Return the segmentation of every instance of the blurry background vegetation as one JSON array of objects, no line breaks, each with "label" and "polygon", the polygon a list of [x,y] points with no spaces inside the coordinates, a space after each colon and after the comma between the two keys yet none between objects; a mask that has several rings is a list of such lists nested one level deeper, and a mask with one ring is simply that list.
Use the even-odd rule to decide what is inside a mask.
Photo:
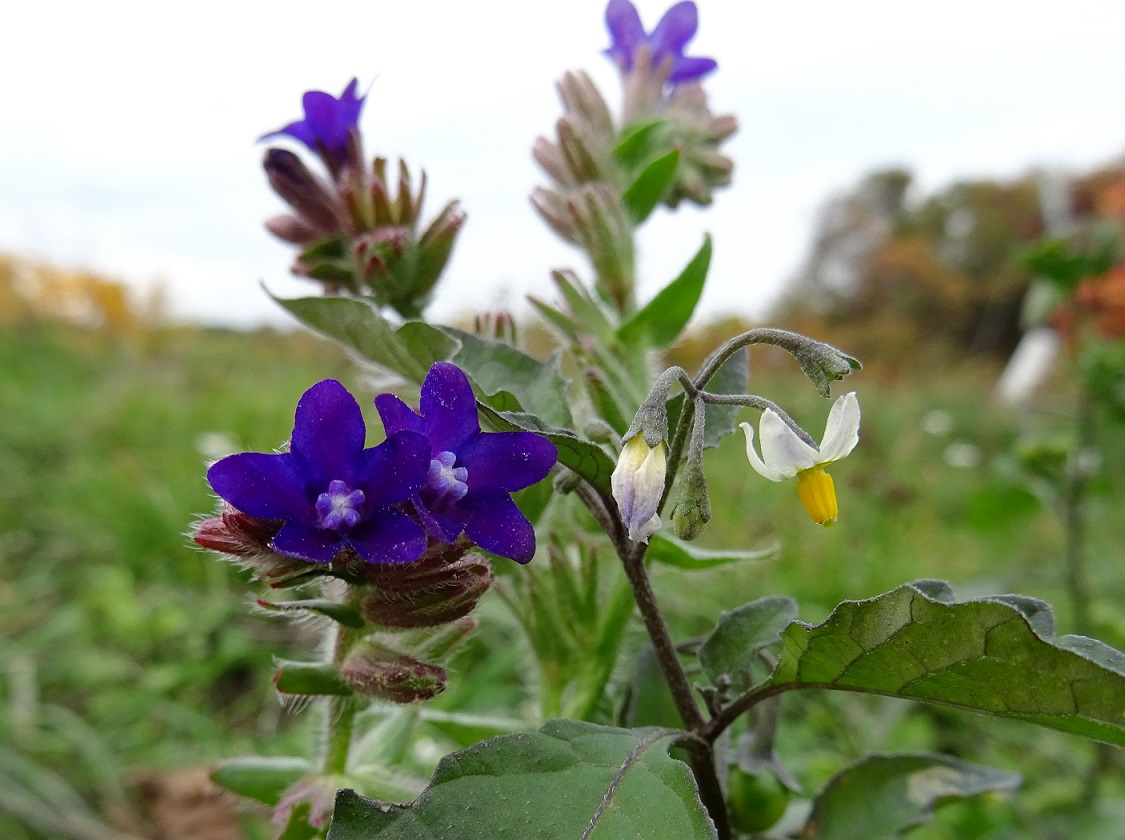
[{"label": "blurry background vegetation", "polygon": [[[203,768],[216,758],[247,753],[297,754],[311,723],[280,708],[270,684],[272,657],[310,645],[308,629],[254,615],[244,573],[194,548],[183,534],[192,517],[213,509],[203,467],[231,450],[267,450],[287,439],[297,398],[312,382],[334,376],[358,393],[372,392],[363,375],[334,346],[302,332],[234,332],[164,323],[159,300],[131,301],[119,282],[7,255],[0,258],[0,668],[0,838],[143,838],[213,839],[269,836],[260,815],[237,812],[209,793]],[[697,573],[688,587],[673,570],[657,569],[656,581],[679,637],[707,632],[719,611],[774,591],[798,597],[804,621],[820,621],[839,600],[869,597],[923,576],[949,578],[961,596],[1016,591],[1046,599],[1058,609],[1060,632],[1071,631],[1062,561],[1064,536],[1058,517],[1012,455],[1012,442],[1027,432],[1066,438],[1075,394],[1063,362],[1029,408],[1013,412],[991,399],[996,378],[1021,335],[1020,309],[1031,278],[1017,256],[1046,230],[1038,177],[953,184],[932,195],[917,195],[908,171],[877,172],[827,203],[805,264],[769,323],[827,340],[862,358],[867,369],[843,385],[860,391],[864,414],[860,449],[835,469],[842,519],[831,531],[810,525],[790,485],[765,483],[747,467],[739,434],[708,456],[715,517],[703,539],[728,548],[781,542],[772,561]],[[1094,745],[1033,727],[873,698],[808,694],[787,698],[781,752],[808,790],[867,749],[933,749],[1026,774],[1023,792],[950,807],[918,838],[1125,838],[1125,785],[1109,771],[1092,806],[1083,783]],[[523,652],[512,647],[505,613],[487,597],[475,641],[461,657],[439,708],[511,717],[534,705]],[[1124,508],[1121,435],[1108,426],[1101,469],[1092,486],[1089,544],[1096,636],[1125,648]],[[766,351],[752,357],[752,390],[775,399],[817,436],[828,410],[790,360]],[[1070,181],[1069,215],[1121,220],[1125,205],[1125,163]],[[752,325],[734,318],[698,327],[667,355],[690,370],[721,340]],[[422,764],[491,732],[431,727],[414,760]],[[540,352],[549,348],[547,333],[527,324],[527,342]]]}]

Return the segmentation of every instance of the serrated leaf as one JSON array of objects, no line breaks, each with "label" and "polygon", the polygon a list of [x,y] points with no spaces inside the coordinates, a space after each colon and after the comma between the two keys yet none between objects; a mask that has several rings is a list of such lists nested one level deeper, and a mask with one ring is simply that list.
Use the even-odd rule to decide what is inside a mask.
[{"label": "serrated leaf", "polygon": [[1018,787],[1021,781],[1020,775],[966,762],[941,754],[903,754],[899,755],[869,755],[846,768],[831,779],[816,798],[809,819],[801,836],[810,840],[893,840],[911,828],[928,822],[932,817],[934,808],[949,801],[996,791],[1009,791]]},{"label": "serrated leaf", "polygon": [[794,599],[783,596],[767,596],[732,610],[722,612],[716,627],[700,646],[698,656],[701,669],[714,686],[727,679],[736,690],[751,686],[750,669],[761,650],[780,641],[780,633],[797,618],[798,606]]},{"label": "serrated leaf", "polygon": [[498,430],[518,430],[533,431],[541,434],[555,444],[559,454],[559,462],[577,474],[605,495],[610,494],[610,478],[616,463],[598,445],[580,438],[568,430],[554,428],[540,418],[528,413],[499,411],[478,403],[484,415]]},{"label": "serrated leaf", "polygon": [[284,299],[273,297],[275,301],[305,325],[351,348],[362,356],[416,384],[421,384],[432,363],[450,358],[458,348],[456,341],[435,328],[421,322],[409,322],[396,329],[378,313],[374,305],[366,300],[342,297]]},{"label": "serrated leaf", "polygon": [[660,533],[652,535],[646,557],[656,562],[686,570],[701,570],[750,561],[760,561],[772,558],[779,550],[779,545],[772,545],[765,548],[752,550],[726,550],[714,549],[683,541]]},{"label": "serrated leaf", "polygon": [[[712,256],[711,238],[707,234],[700,249],[680,274],[663,289],[627,322],[618,329],[617,336],[622,344],[629,345],[638,342],[646,342],[647,346],[662,347],[671,344],[679,335],[689,321],[701,296]],[[716,391],[717,386],[709,386],[709,390]]]},{"label": "serrated leaf", "polygon": [[668,749],[679,733],[673,730],[649,729],[626,730],[580,722],[553,720],[537,732],[501,736],[442,758],[427,790],[410,805],[380,804],[346,789],[338,793],[328,840],[572,840],[668,840],[711,840],[718,835],[699,801],[688,767],[668,756]]},{"label": "serrated leaf", "polygon": [[[747,348],[742,348],[731,356],[719,369],[709,382],[707,390],[713,393],[730,394],[744,394],[748,388],[749,376],[749,354]],[[741,410],[740,406],[732,406],[709,404],[705,407],[705,422],[704,449],[716,448],[725,437],[736,429],[737,418]],[[684,398],[681,393],[668,403],[669,428],[676,429],[682,409]]]},{"label": "serrated leaf", "polygon": [[645,221],[655,208],[664,198],[675,183],[680,157],[679,149],[674,149],[649,162],[621,196],[624,205],[634,223],[639,224]]},{"label": "serrated leaf", "polygon": [[271,806],[276,806],[285,790],[312,772],[310,762],[306,759],[298,757],[268,757],[255,756],[237,758],[220,762],[210,773],[211,780],[225,789],[241,796],[255,800]]},{"label": "serrated leaf", "polygon": [[498,408],[502,410],[520,410],[534,414],[556,427],[569,428],[572,422],[567,404],[567,384],[560,371],[558,357],[542,362],[502,342],[490,341],[454,328],[442,326],[437,328],[461,346],[449,359],[462,368],[487,396],[510,393],[518,403],[513,407]]},{"label": "serrated leaf", "polygon": [[359,611],[352,607],[342,603],[325,599],[298,600],[281,602],[271,602],[259,599],[256,604],[263,609],[273,612],[309,612],[325,616],[342,625],[353,628],[362,628],[365,624],[364,618]]},{"label": "serrated leaf", "polygon": [[958,602],[948,598],[948,587],[927,581],[906,585],[874,599],[841,603],[823,624],[812,626],[796,621],[784,631],[777,669],[761,689],[770,691],[810,688],[842,689],[936,703],[1021,720],[1125,746],[1125,654],[1099,641],[1078,636],[1055,636],[1049,606],[1024,596],[1005,596]]}]

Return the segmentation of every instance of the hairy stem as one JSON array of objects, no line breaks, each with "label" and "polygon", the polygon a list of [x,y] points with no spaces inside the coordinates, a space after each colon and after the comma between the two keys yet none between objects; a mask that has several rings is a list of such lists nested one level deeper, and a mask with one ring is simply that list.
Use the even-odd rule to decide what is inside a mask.
[{"label": "hairy stem", "polygon": [[[329,697],[326,701],[324,728],[324,756],[322,765],[324,774],[342,774],[346,771],[352,738],[354,721],[358,708],[352,697]],[[347,654],[352,640],[352,631],[342,625],[336,624],[332,660],[334,664],[340,665]],[[344,599],[350,594],[350,587]]]}]

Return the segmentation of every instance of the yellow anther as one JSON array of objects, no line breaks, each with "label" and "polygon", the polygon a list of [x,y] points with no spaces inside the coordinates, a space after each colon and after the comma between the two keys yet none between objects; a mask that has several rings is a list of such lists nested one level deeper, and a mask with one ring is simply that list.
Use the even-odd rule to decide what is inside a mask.
[{"label": "yellow anther", "polygon": [[797,476],[797,492],[811,518],[818,524],[830,527],[834,524],[838,516],[838,507],[832,477],[819,465],[809,469],[798,471]]}]

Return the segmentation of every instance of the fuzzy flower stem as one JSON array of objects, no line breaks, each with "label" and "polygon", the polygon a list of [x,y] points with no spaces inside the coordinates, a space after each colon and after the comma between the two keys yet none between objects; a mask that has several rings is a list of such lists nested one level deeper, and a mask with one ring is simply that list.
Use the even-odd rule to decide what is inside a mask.
[{"label": "fuzzy flower stem", "polygon": [[767,344],[779,347],[792,355],[808,374],[807,366],[815,364],[826,356],[837,356],[843,367],[833,378],[837,379],[849,369],[859,369],[858,362],[835,348],[794,332],[773,328],[755,328],[730,339],[714,351],[705,361],[694,381],[696,388],[703,389],[726,361],[741,348],[757,344]]},{"label": "fuzzy flower stem", "polygon": [[754,395],[723,395],[700,391],[699,396],[700,401],[707,404],[722,405],[740,405],[755,408],[762,411],[771,410],[777,414],[801,439],[815,447],[817,442],[803,429],[783,410],[775,403],[765,398]]},{"label": "fuzzy flower stem", "polygon": [[[323,771],[325,775],[346,773],[352,737],[354,721],[358,708],[352,697],[328,697],[326,705],[324,727],[324,748]],[[354,631],[340,624],[335,624],[332,662],[340,666],[350,649]],[[343,599],[345,602],[350,594],[350,586]]]}]

